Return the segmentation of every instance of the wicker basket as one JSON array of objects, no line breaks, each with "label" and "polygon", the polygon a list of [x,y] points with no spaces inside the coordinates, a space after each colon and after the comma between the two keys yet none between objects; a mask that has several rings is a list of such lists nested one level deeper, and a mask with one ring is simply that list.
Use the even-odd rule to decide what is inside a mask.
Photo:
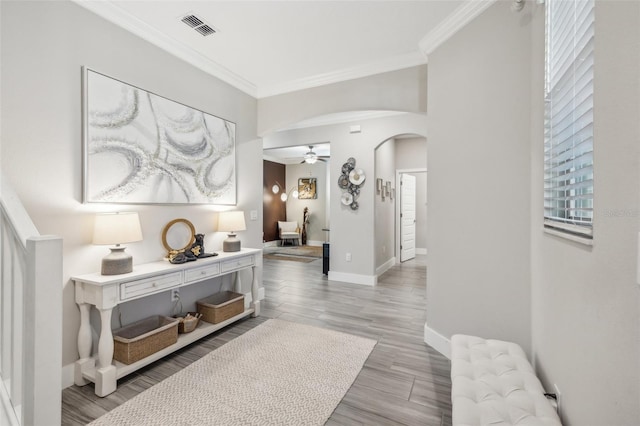
[{"label": "wicker basket", "polygon": [[[180,314],[173,317],[179,320],[178,327],[178,333],[182,334],[187,333],[194,331],[197,327],[199,323],[200,318],[202,315],[197,312],[186,312],[188,313]],[[192,315],[187,319],[186,316],[188,315]]]},{"label": "wicker basket", "polygon": [[152,354],[177,342],[178,332],[178,319],[157,315],[128,325],[113,332],[114,346],[114,359],[125,364],[130,364],[140,360]]},{"label": "wicker basket", "polygon": [[244,295],[229,291],[225,291],[213,295],[207,298],[197,301],[197,311],[202,314],[202,320],[214,324],[222,322],[244,312]]}]

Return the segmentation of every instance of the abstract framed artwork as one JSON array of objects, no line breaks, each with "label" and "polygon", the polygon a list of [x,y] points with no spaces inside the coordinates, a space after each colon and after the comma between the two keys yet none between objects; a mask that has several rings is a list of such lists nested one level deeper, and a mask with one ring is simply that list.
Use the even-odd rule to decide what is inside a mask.
[{"label": "abstract framed artwork", "polygon": [[316,188],[317,182],[317,178],[298,178],[298,199],[317,199],[317,193]]},{"label": "abstract framed artwork", "polygon": [[85,203],[170,204],[209,204],[236,205],[235,123],[168,99],[84,67],[83,72],[83,194]]}]

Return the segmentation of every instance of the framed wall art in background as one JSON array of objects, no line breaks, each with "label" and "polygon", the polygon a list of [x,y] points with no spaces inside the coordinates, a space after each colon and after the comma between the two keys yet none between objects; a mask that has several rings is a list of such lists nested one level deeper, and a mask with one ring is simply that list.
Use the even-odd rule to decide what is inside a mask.
[{"label": "framed wall art in background", "polygon": [[316,190],[317,182],[317,178],[298,178],[298,199],[317,199],[317,194]]},{"label": "framed wall art in background", "polygon": [[236,127],[234,123],[182,104],[112,78],[85,67],[83,71],[83,136],[84,144],[83,183],[84,203],[94,202],[140,204],[211,204],[236,205],[235,135]]}]

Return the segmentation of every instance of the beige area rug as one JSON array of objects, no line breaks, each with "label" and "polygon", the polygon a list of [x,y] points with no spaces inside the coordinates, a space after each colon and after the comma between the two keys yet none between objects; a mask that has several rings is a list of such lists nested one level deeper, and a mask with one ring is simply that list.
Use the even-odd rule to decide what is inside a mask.
[{"label": "beige area rug", "polygon": [[322,257],[322,247],[314,246],[304,246],[282,247],[279,246],[275,247],[272,246],[264,248],[263,253],[263,258],[267,259],[291,261],[309,263],[314,261]]},{"label": "beige area rug", "polygon": [[195,426],[210,425],[323,425],[352,384],[377,341],[343,333],[276,319],[271,319],[240,336],[94,421],[89,425],[191,425]]},{"label": "beige area rug", "polygon": [[290,256],[278,254],[263,254],[263,258],[267,259],[280,260],[293,261],[297,262],[308,263],[312,262],[318,259],[314,258],[306,257]]}]

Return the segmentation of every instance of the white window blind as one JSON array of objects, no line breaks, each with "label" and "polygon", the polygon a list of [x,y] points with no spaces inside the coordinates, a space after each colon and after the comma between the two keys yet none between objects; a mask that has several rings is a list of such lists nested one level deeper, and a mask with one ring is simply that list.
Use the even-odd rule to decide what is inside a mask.
[{"label": "white window blind", "polygon": [[593,68],[594,58],[594,0],[546,0],[546,41],[544,155],[544,208],[545,226],[589,238],[593,235]]}]

